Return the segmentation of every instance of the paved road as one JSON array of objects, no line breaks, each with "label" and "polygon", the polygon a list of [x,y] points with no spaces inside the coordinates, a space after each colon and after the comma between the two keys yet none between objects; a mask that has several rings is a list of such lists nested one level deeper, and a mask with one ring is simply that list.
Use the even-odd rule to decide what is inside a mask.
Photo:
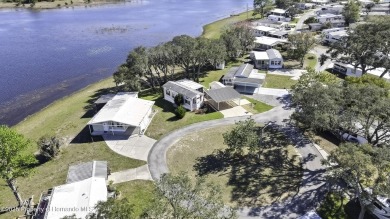
[{"label": "paved road", "polygon": [[311,10],[307,12],[302,15],[301,16],[299,19],[297,23],[294,31],[297,32],[295,31],[300,31],[303,27],[304,23],[303,22],[308,18],[315,15],[315,10]]},{"label": "paved road", "polygon": [[[303,137],[300,132],[296,130],[293,126],[288,125],[288,120],[293,110],[289,108],[286,104],[282,104],[264,113],[253,115],[252,118],[258,123],[263,123],[273,122],[292,139],[296,146],[297,151],[300,153],[304,162],[304,173],[301,187],[295,196],[284,202],[265,207],[255,208],[241,208],[238,213],[240,218],[297,218],[298,215],[302,215],[306,212],[313,209],[319,202],[322,197],[322,188],[324,188],[324,183],[322,179],[324,168],[321,164],[321,155],[311,142]],[[214,127],[229,125],[233,124],[237,121],[246,119],[249,116],[233,117],[203,122],[190,125],[170,133],[154,144],[149,154],[148,159],[149,169],[154,180],[158,180],[161,174],[169,172],[166,160],[166,154],[168,149],[185,135],[202,130]]]}]

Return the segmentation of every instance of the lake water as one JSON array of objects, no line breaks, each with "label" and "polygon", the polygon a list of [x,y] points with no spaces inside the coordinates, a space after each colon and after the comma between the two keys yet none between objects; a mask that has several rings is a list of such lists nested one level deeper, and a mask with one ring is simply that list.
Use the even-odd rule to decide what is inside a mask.
[{"label": "lake water", "polygon": [[103,6],[66,8],[60,9],[35,11],[19,9],[0,10],[0,124],[13,125],[54,101],[99,80],[110,76],[120,64],[124,62],[129,51],[138,45],[152,46],[169,40],[176,35],[186,34],[196,36],[201,34],[203,25],[246,9],[247,4],[251,5],[253,0],[152,0],[146,1],[142,0]]}]

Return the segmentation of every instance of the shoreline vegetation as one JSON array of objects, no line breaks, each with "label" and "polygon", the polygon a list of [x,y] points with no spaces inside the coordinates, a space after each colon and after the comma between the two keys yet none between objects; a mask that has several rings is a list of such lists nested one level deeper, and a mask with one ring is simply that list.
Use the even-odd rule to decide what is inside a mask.
[{"label": "shoreline vegetation", "polygon": [[[118,171],[137,167],[145,164],[145,162],[128,158],[114,153],[107,147],[102,139],[90,138],[86,125],[92,116],[90,108],[93,102],[101,95],[116,90],[115,84],[112,76],[111,76],[70,94],[51,103],[37,112],[27,117],[13,127],[17,132],[22,134],[33,142],[37,141],[41,137],[45,135],[56,135],[62,138],[64,142],[60,155],[52,160],[34,167],[33,172],[29,177],[19,178],[17,185],[21,194],[24,199],[34,196],[34,201],[38,201],[40,194],[50,188],[63,184],[65,181],[68,166],[76,163],[94,160],[105,160],[109,161],[112,171]],[[145,182],[137,181],[120,183],[121,197],[129,199],[130,202],[136,204],[135,208],[135,212],[141,212],[150,201],[153,188],[153,183],[149,181]],[[208,24],[201,36],[209,37],[211,32],[211,36],[215,36],[219,31],[223,30],[224,26],[236,22],[246,20],[246,11],[237,16],[233,16]],[[3,180],[0,180],[1,205],[13,206],[16,204],[12,192]],[[206,84],[215,78],[219,78],[226,71],[222,70],[208,72],[201,80]],[[0,215],[0,219],[13,218],[22,214],[22,212],[9,212]],[[37,149],[33,143],[24,153],[36,153]],[[248,14],[252,13],[250,10]]]},{"label": "shoreline vegetation", "polygon": [[32,7],[31,8],[31,3],[18,4],[17,2],[10,2],[0,1],[0,10],[3,9],[29,9],[33,10],[48,9],[70,8],[81,7],[89,7],[106,5],[111,4],[126,3],[126,1],[122,0],[56,0],[52,1],[45,1],[35,2],[34,6]]}]

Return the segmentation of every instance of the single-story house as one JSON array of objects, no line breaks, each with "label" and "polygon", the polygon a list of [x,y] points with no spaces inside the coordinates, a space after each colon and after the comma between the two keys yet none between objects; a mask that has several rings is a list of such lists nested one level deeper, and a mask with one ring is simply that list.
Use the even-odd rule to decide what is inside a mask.
[{"label": "single-story house", "polygon": [[251,58],[254,63],[255,67],[259,69],[278,69],[283,68],[283,58],[279,51],[275,49],[270,49],[268,50],[259,52],[257,51],[252,51],[250,55]]},{"label": "single-story house", "polygon": [[262,26],[271,27],[277,29],[285,28],[288,24],[288,22],[274,21],[266,19],[259,19],[261,20],[257,20],[251,24],[254,26]]},{"label": "single-story house", "polygon": [[277,8],[275,8],[268,12],[268,16],[267,18],[268,20],[277,21],[287,22],[291,21],[291,17],[290,19],[288,12],[285,10]]},{"label": "single-story house", "polygon": [[256,37],[255,40],[255,49],[262,50],[272,49],[273,47],[277,45],[282,44],[288,43],[289,42],[285,39],[282,39],[270,37],[263,36],[261,37]]},{"label": "single-story house", "polygon": [[348,34],[346,30],[340,30],[338,31],[334,31],[326,33],[322,36],[324,36],[322,40],[326,43],[334,43],[339,41],[344,37],[348,36]]},{"label": "single-story house", "polygon": [[[362,76],[362,71],[360,67],[355,68],[355,66],[351,64],[348,64],[340,62],[335,62],[332,67],[331,65],[328,67],[331,67],[333,72],[336,72],[345,75],[345,76],[358,77]],[[368,74],[379,77],[385,70],[384,68],[378,68],[376,69],[367,71],[367,75]],[[390,80],[390,76],[389,74],[385,74],[383,77],[383,79]]]},{"label": "single-story house", "polygon": [[239,67],[233,67],[223,76],[222,81],[223,85],[231,86],[239,92],[244,93],[254,93],[256,89],[258,89],[262,84],[264,80],[257,77],[256,78],[256,73],[253,72],[253,68],[254,66],[250,64],[243,64]]},{"label": "single-story house", "polygon": [[331,2],[331,0],[311,0],[308,2],[310,2],[317,5],[322,5],[327,4]]},{"label": "single-story house", "polygon": [[288,35],[289,31],[283,31],[279,30],[281,31],[273,31],[268,34],[269,37],[277,38],[282,39],[287,39],[288,37]]},{"label": "single-story house", "polygon": [[92,119],[87,123],[91,135],[103,135],[105,134],[122,135],[143,134],[149,125],[153,117],[153,109],[154,101],[145,100],[138,98],[138,93],[119,92],[112,99],[108,101]]},{"label": "single-story house", "polygon": [[164,91],[164,99],[172,103],[175,103],[174,98],[175,96],[179,94],[183,95],[183,107],[191,111],[193,111],[199,109],[203,106],[204,100],[204,95],[203,91],[204,89],[203,85],[187,79],[182,79],[184,80],[174,81],[169,81],[162,86]]},{"label": "single-story house", "polygon": [[317,15],[316,20],[317,18],[318,23],[324,24],[328,22],[334,22],[338,21],[344,23],[345,23],[344,18],[342,15],[328,14],[319,14],[321,15]]},{"label": "single-story house", "polygon": [[342,5],[328,5],[330,6],[325,6],[321,8],[322,9],[316,11],[317,16],[318,15],[325,14],[331,14],[340,15],[342,13],[344,6]]},{"label": "single-story house", "polygon": [[70,165],[66,184],[49,189],[47,193],[41,195],[38,206],[38,210],[35,211],[34,218],[47,219],[59,219],[68,216],[74,215],[78,218],[85,218],[89,213],[93,212],[97,203],[101,201],[107,201],[108,195],[106,180],[108,175],[108,167],[106,161],[93,161],[91,162],[84,163],[77,165],[71,166]]},{"label": "single-story house", "polygon": [[306,10],[315,8],[316,4],[312,3],[297,3],[294,5],[298,8],[302,10]]},{"label": "single-story house", "polygon": [[256,27],[252,27],[254,36],[257,37],[266,36],[270,34],[272,32],[276,31],[277,29],[272,27],[262,26],[254,26]]}]

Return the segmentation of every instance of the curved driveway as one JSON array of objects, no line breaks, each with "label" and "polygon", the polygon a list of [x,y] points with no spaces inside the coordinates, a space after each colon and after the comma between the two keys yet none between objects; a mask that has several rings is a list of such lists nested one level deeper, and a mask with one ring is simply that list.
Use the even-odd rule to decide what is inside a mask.
[{"label": "curved driveway", "polygon": [[[322,174],[324,171],[321,161],[322,157],[318,151],[309,140],[305,139],[295,127],[288,125],[289,118],[293,110],[286,106],[278,106],[269,111],[251,116],[257,123],[263,123],[273,122],[281,127],[280,128],[287,136],[291,138],[299,154],[301,154],[304,165],[304,173],[301,187],[295,195],[284,202],[265,207],[245,207],[238,210],[239,218],[296,218],[309,210],[313,209],[322,197],[317,194],[319,190],[323,187]],[[249,116],[234,117],[202,122],[190,125],[172,132],[165,136],[154,144],[149,154],[148,159],[149,169],[154,180],[158,180],[161,174],[169,172],[167,165],[166,158],[167,150],[184,136],[191,133],[210,128],[234,124],[237,121],[246,119]]]}]

